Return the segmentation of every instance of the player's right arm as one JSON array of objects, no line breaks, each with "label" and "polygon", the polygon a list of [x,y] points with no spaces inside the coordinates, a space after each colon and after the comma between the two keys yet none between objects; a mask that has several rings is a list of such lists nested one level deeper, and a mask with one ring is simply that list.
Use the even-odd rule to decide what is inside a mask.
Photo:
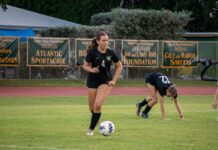
[{"label": "player's right arm", "polygon": [[99,71],[99,66],[97,67],[93,67],[92,68],[91,63],[85,62],[87,61],[84,61],[83,68],[85,71],[93,73],[98,73]]}]

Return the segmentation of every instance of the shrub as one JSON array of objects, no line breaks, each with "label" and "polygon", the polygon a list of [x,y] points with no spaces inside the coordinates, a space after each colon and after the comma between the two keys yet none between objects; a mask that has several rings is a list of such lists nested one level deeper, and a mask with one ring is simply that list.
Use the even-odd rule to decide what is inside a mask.
[{"label": "shrub", "polygon": [[183,11],[184,12],[174,12],[167,10],[150,10],[132,9],[122,9],[118,8],[112,10],[112,17],[114,29],[116,30],[118,37],[118,38],[139,39],[164,40],[162,39],[176,39],[176,33],[181,32],[183,31],[185,26],[189,22],[191,13]]},{"label": "shrub", "polygon": [[112,20],[112,13],[111,12],[107,12],[105,13],[101,13],[95,14],[92,16],[91,17],[90,24],[93,25],[107,25],[111,24]]}]

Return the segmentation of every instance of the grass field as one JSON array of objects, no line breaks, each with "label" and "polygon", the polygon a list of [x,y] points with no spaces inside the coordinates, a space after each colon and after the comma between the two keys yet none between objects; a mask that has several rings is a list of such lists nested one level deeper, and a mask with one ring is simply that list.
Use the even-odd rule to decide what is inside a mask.
[{"label": "grass field", "polygon": [[182,96],[180,100],[182,108],[186,116],[182,121],[178,116],[173,103],[170,99],[166,99],[166,109],[169,120],[162,121],[158,104],[150,113],[151,118],[146,120],[136,117],[135,112],[135,103],[144,97],[139,96],[109,96],[103,107],[103,111],[101,121],[110,120],[116,125],[116,131],[111,137],[103,137],[98,131],[98,127],[96,128],[94,136],[90,137],[86,136],[86,131],[88,127],[90,119],[90,114],[88,110],[86,97],[0,97],[0,150],[15,150],[13,149],[24,150],[29,149],[34,150],[41,150],[45,149],[50,150],[131,150],[218,150],[218,123],[216,119],[218,112],[211,109],[212,96]]},{"label": "grass field", "polygon": [[[8,87],[12,86],[21,87],[64,87],[81,86],[85,86],[86,84],[86,79],[74,80],[55,79],[41,79],[43,80],[36,79],[38,80],[34,79],[29,80],[27,79],[0,79],[0,87]],[[199,86],[213,87],[217,86],[216,82],[207,81],[195,80],[185,80],[176,78],[172,81],[178,86],[190,86],[194,87]],[[124,79],[126,80],[118,80],[117,85],[115,86],[119,86],[140,87],[145,86],[145,84],[144,79],[134,79],[128,80]]]}]

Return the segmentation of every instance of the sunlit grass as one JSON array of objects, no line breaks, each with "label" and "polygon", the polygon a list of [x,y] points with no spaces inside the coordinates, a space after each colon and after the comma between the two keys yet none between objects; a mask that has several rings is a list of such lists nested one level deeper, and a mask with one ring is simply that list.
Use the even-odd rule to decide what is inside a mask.
[{"label": "sunlit grass", "polygon": [[114,134],[109,137],[105,137],[100,134],[97,127],[93,137],[86,137],[86,131],[89,125],[90,115],[87,104],[87,97],[4,97],[0,97],[0,149],[4,150],[19,149],[36,149],[75,150],[124,150],[128,149],[143,150],[203,150],[215,150],[218,146],[217,139],[218,141],[218,122],[216,121],[217,111],[213,111],[210,106],[212,96],[182,96],[180,99],[182,108],[185,114],[185,119],[182,120],[179,118],[173,103],[170,99],[166,99],[166,111],[170,120],[165,121],[161,120],[159,105],[155,106],[150,113],[150,119],[146,120],[136,117],[135,112],[135,103],[143,98],[142,96],[109,96],[103,107],[102,116],[100,121],[110,120],[115,124],[116,130]]}]

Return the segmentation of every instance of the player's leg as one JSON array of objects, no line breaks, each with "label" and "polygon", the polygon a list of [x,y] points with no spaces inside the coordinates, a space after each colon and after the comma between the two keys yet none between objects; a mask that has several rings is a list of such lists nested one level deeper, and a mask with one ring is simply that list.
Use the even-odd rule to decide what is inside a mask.
[{"label": "player's leg", "polygon": [[[96,89],[94,88],[88,88],[88,99],[90,112],[93,114],[90,116],[93,116],[94,110],[94,104],[97,92],[97,87]],[[93,135],[93,130],[89,129],[88,128],[87,135]],[[92,119],[91,120],[92,122]]]},{"label": "player's leg", "polygon": [[93,113],[94,111],[94,104],[97,92],[97,89],[91,88],[89,88],[88,91],[88,99],[90,112]]},{"label": "player's leg", "polygon": [[106,98],[109,94],[112,88],[112,86],[108,86],[107,84],[101,84],[98,89],[97,92],[97,93],[94,105],[94,112],[101,112],[101,109],[104,102]]},{"label": "player's leg", "polygon": [[158,102],[157,98],[156,93],[157,92],[155,87],[152,85],[148,83],[147,85],[150,93],[150,100],[147,105],[143,112],[142,113],[141,117],[146,118],[144,119],[148,118],[148,114],[152,107]]},{"label": "player's leg", "polygon": [[148,102],[152,100],[150,97],[146,97],[148,98],[145,98],[140,102],[136,104],[136,109],[137,107],[136,114],[138,116],[139,116],[141,111],[141,108],[146,105],[148,104]]},{"label": "player's leg", "polygon": [[94,130],[95,127],[101,116],[101,110],[103,103],[105,100],[107,95],[108,95],[112,88],[112,86],[108,86],[107,84],[102,84],[98,87],[96,96],[94,104],[94,111],[92,115],[91,123],[89,129]]}]

